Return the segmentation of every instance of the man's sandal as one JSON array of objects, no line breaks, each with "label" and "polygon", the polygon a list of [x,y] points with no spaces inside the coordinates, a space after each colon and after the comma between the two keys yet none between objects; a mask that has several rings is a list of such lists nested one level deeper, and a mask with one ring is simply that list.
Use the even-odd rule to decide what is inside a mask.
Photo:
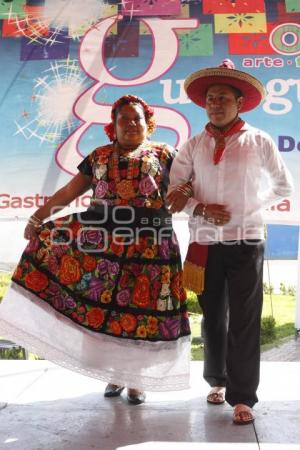
[{"label": "man's sandal", "polygon": [[207,396],[207,402],[209,403],[218,405],[219,404],[223,404],[225,401],[225,387],[221,387],[215,386],[217,387],[213,387]]},{"label": "man's sandal", "polygon": [[146,398],[146,394],[142,391],[137,390],[128,388],[127,393],[127,399],[128,403],[132,404],[137,405],[144,403]]},{"label": "man's sandal", "polygon": [[254,422],[255,418],[253,414],[252,409],[248,406],[244,404],[238,404],[234,406],[233,421],[233,423],[239,425],[245,425],[250,424]]}]

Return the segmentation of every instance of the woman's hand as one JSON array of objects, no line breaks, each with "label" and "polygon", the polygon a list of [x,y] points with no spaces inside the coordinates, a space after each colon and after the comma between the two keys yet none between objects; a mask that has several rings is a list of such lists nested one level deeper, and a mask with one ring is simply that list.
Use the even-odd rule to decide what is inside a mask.
[{"label": "woman's hand", "polygon": [[167,197],[166,202],[169,209],[172,213],[180,212],[185,206],[189,198],[193,197],[193,190],[191,181],[186,183],[178,186],[171,192],[167,195]]},{"label": "woman's hand", "polygon": [[37,238],[38,235],[41,230],[42,224],[43,223],[41,219],[39,218],[34,214],[29,218],[29,219],[24,231],[24,238],[28,240],[32,239],[33,238]]},{"label": "woman's hand", "polygon": [[24,238],[27,240],[29,240],[33,238],[37,238],[40,230],[40,227],[37,227],[30,222],[28,222],[25,228],[24,233]]},{"label": "woman's hand", "polygon": [[180,212],[185,206],[188,200],[188,197],[182,192],[175,189],[167,195],[167,205],[169,209],[172,213]]}]

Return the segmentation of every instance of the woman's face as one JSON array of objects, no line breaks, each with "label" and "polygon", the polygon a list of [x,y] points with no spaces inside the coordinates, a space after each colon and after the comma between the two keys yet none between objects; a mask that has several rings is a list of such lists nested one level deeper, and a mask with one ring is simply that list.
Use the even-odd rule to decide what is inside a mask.
[{"label": "woman's face", "polygon": [[143,109],[141,105],[137,104],[127,104],[123,105],[117,113],[115,124],[115,130],[117,142],[124,148],[132,148],[136,147],[142,143],[146,139],[147,135],[147,125]]}]

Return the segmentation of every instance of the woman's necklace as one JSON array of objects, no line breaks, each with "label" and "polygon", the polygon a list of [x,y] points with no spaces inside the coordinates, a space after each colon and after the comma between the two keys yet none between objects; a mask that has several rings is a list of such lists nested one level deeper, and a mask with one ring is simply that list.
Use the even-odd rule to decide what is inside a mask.
[{"label": "woman's necklace", "polygon": [[126,179],[121,180],[119,165],[120,151],[117,147],[117,144],[114,144],[114,148],[112,154],[111,163],[112,175],[114,180],[116,184],[116,191],[120,198],[127,200],[134,198],[137,194],[134,188],[133,181],[135,168],[139,166],[139,160],[136,156],[140,154],[141,149],[140,146],[135,150],[131,152],[126,153],[126,156],[129,156],[128,161],[127,174]]}]

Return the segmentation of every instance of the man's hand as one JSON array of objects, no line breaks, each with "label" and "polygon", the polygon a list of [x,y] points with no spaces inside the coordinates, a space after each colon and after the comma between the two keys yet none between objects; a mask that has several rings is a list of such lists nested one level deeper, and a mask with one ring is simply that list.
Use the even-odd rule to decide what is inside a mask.
[{"label": "man's hand", "polygon": [[194,216],[201,216],[208,222],[214,224],[218,226],[222,226],[226,224],[230,221],[231,217],[231,213],[226,209],[227,207],[226,205],[214,204],[206,204],[199,203],[196,207],[194,211]]}]

